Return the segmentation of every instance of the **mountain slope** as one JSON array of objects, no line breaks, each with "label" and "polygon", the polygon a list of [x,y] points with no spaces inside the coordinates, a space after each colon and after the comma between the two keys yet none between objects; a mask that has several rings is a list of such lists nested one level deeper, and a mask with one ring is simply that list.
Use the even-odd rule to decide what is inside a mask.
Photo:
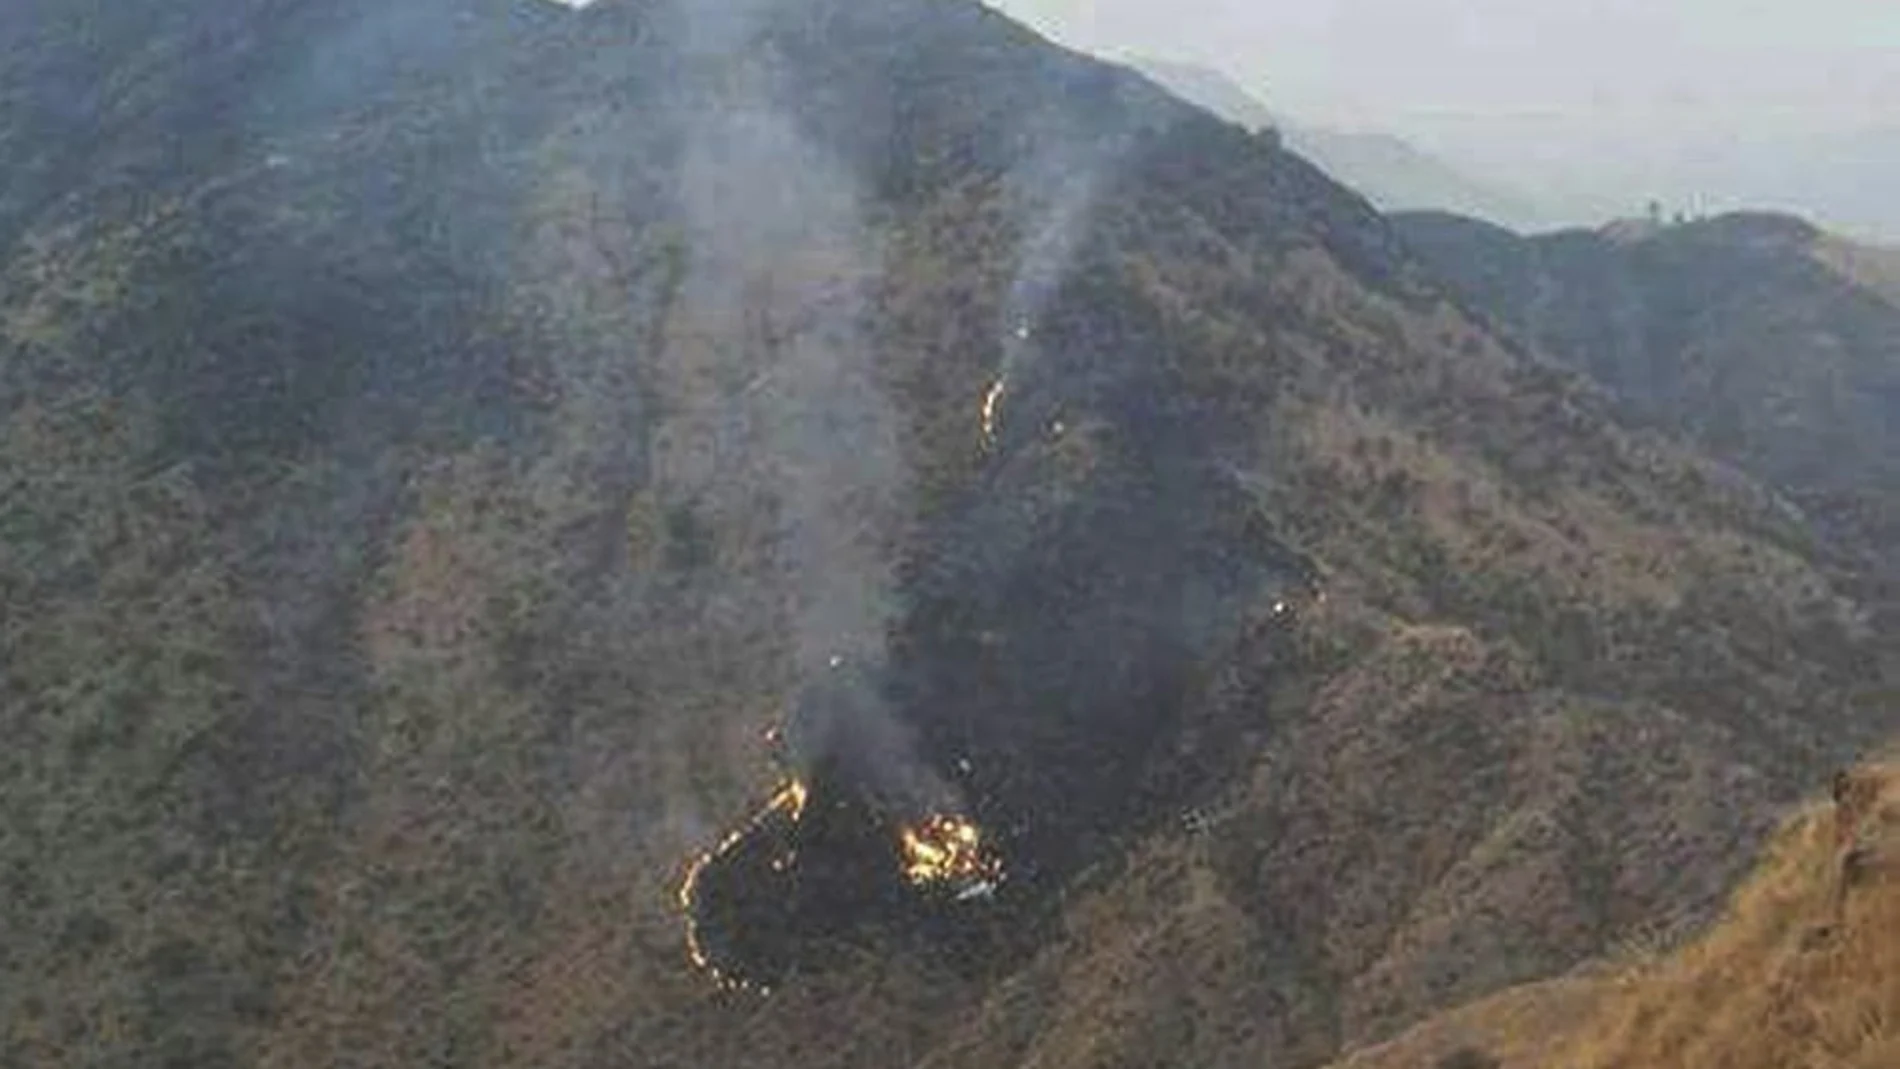
[{"label": "mountain slope", "polygon": [[[386,4],[30,3],[4,23],[4,137],[30,164],[7,178],[0,318],[0,679],[3,917],[0,1060],[38,1064],[1043,1065],[1317,1063],[1441,1008],[1587,959],[1660,915],[1691,921],[1714,908],[1783,800],[1843,753],[1893,730],[1866,665],[1885,642],[1770,492],[1666,438],[1620,426],[1601,393],[1495,337],[1444,294],[1379,215],[1300,158],[961,1],[555,5],[468,0]],[[689,963],[676,896],[690,865],[792,776],[808,780],[819,860],[787,860],[800,897],[747,913],[780,969],[772,996],[722,991]],[[886,865],[899,823],[940,808],[978,819],[1009,869],[993,901],[941,908]],[[730,855],[714,884],[770,900],[775,878]],[[81,125],[57,89],[95,86]]]},{"label": "mountain slope", "polygon": [[1398,228],[1476,307],[1607,386],[1641,418],[1681,431],[1710,451],[1778,484],[1832,529],[1884,554],[1893,544],[1900,488],[1900,445],[1893,416],[1900,399],[1900,312],[1885,253],[1844,243],[1790,217],[1738,214],[1652,231],[1569,232],[1525,239],[1472,220],[1427,214],[1400,217]]},{"label": "mountain slope", "polygon": [[1358,191],[1385,211],[1439,210],[1471,215],[1512,226],[1536,227],[1542,213],[1522,195],[1475,179],[1401,139],[1385,134],[1336,130],[1275,117],[1269,109],[1222,72],[1193,64],[1141,57],[1132,64],[1183,99],[1252,130],[1277,129],[1289,147],[1314,162],[1341,183]]},{"label": "mountain slope", "polygon": [[[1889,1065],[1900,1052],[1900,1031],[1893,1018],[1900,999],[1893,933],[1900,901],[1890,877],[1896,840],[1894,769],[1875,765],[1852,774],[1874,788],[1860,805],[1810,808],[1786,823],[1717,925],[1677,950],[1642,955],[1558,981],[1513,991],[1445,1015],[1384,1046],[1362,1051],[1338,1064],[1357,1069],[1451,1063],[1461,1050],[1478,1053],[1471,1065],[1579,1067],[1638,1065],[1675,1069],[1821,1064],[1874,1067]],[[1849,849],[1861,857],[1838,920],[1830,905]]]},{"label": "mountain slope", "polygon": [[1227,121],[1236,123],[1252,131],[1260,131],[1281,127],[1282,121],[1256,97],[1223,72],[1207,66],[1152,57],[1139,57],[1130,61],[1130,65],[1182,99]]}]

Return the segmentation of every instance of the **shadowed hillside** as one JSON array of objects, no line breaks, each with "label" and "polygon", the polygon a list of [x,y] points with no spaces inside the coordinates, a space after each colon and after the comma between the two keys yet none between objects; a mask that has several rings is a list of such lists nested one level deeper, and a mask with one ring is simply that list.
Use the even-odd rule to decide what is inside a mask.
[{"label": "shadowed hillside", "polygon": [[[0,203],[0,806],[0,1063],[75,1065],[1315,1065],[1445,1007],[1572,966],[1657,923],[1690,925],[1716,908],[1785,800],[1838,758],[1895,730],[1875,671],[1885,635],[1774,494],[1663,434],[1624,427],[1596,387],[1505,342],[1449,298],[1379,215],[1300,158],[961,0],[597,4],[577,13],[535,0],[133,2],[89,8],[32,0],[0,18],[0,142],[13,158]],[[1002,856],[999,888],[947,908],[892,860],[931,816],[974,820]],[[689,960],[681,887],[711,939],[748,944],[772,995],[723,990]]]},{"label": "shadowed hillside", "polygon": [[1702,447],[1781,487],[1823,530],[1888,558],[1900,525],[1900,332],[1900,295],[1889,250],[1854,246],[1790,217],[1742,213],[1656,229],[1640,225],[1524,238],[1471,219],[1421,213],[1398,217],[1397,228],[1479,311],[1604,384],[1640,419],[1681,432]]}]

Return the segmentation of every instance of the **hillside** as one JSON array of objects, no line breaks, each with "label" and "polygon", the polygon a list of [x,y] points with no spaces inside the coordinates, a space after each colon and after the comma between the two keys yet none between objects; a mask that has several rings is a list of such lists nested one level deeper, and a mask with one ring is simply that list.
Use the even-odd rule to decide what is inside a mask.
[{"label": "hillside", "polygon": [[1791,217],[1741,213],[1652,230],[1641,226],[1522,237],[1473,220],[1421,213],[1397,218],[1398,230],[1479,312],[1606,385],[1638,419],[1679,432],[1708,451],[1779,486],[1822,527],[1845,541],[1888,556],[1900,531],[1900,374],[1900,296],[1889,250],[1852,245]]},{"label": "hillside", "polygon": [[[1900,776],[1892,766],[1871,766],[1851,774],[1866,789],[1861,796],[1803,810],[1785,824],[1715,927],[1675,950],[1630,950],[1623,958],[1562,979],[1507,992],[1431,1021],[1382,1046],[1361,1051],[1339,1063],[1339,1069],[1379,1069],[1428,1065],[1488,1065],[1500,1069],[1611,1069],[1622,1065],[1671,1069],[1827,1065],[1875,1069],[1900,1059],[1900,945],[1900,887],[1893,879],[1900,841]],[[1853,873],[1839,911],[1834,907],[1843,873]]]},{"label": "hillside", "polygon": [[1150,57],[1134,57],[1128,64],[1183,100],[1202,108],[1227,121],[1235,123],[1255,132],[1281,127],[1284,122],[1255,96],[1222,71],[1193,63]]},{"label": "hillside", "polygon": [[[131,0],[101,8],[28,0],[0,18],[0,140],[12,161],[0,200],[0,810],[0,1064],[657,1066],[1317,1065],[1441,1010],[1583,962],[1658,924],[1688,927],[1716,910],[1786,803],[1847,754],[1897,731],[1877,664],[1893,637],[1772,491],[1663,433],[1627,427],[1602,391],[1502,338],[1450,297],[1382,216],[1300,157],[962,0],[548,4],[535,0]],[[1001,889],[967,899],[890,862],[931,816],[971,821],[1000,855]],[[680,891],[712,954],[772,994],[723,989],[690,961]]]},{"label": "hillside", "polygon": [[1269,108],[1222,72],[1190,63],[1140,57],[1131,64],[1180,97],[1251,130],[1276,129],[1289,148],[1315,163],[1334,179],[1366,196],[1383,211],[1439,210],[1474,216],[1510,226],[1535,227],[1546,214],[1525,195],[1479,180],[1401,138],[1382,133],[1339,130],[1273,114]]}]

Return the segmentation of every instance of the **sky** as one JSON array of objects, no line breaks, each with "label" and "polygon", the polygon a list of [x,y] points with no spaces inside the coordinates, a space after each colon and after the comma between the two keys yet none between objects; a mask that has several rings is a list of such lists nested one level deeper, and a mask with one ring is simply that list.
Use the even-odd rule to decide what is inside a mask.
[{"label": "sky", "polygon": [[[1745,172],[1733,192],[1702,190],[1711,199],[1790,196],[1777,186],[1801,181],[1752,157],[1800,145],[1807,152],[1833,152],[1881,128],[1900,146],[1900,0],[1183,0],[993,0],[993,5],[1073,47],[1104,55],[1143,54],[1216,66],[1282,113],[1307,122],[1400,134],[1458,163],[1522,185],[1652,187],[1662,196],[1690,197],[1727,171]],[[1881,166],[1900,167],[1900,147],[1881,152]],[[1877,199],[1848,188],[1843,194],[1857,202]]]}]

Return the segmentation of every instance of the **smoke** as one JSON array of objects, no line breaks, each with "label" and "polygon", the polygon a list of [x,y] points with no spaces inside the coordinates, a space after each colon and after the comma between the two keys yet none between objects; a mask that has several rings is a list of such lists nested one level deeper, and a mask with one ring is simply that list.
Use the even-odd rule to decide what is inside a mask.
[{"label": "smoke", "polygon": [[1020,393],[1037,351],[1036,325],[1048,303],[1064,280],[1088,233],[1098,197],[1111,178],[1125,147],[1118,139],[1084,144],[1071,135],[1059,134],[1035,138],[1040,151],[1010,173],[1005,186],[1011,209],[1020,220],[1025,234],[1003,306],[1002,321],[999,328],[1002,359],[983,414],[984,438],[994,440],[997,417],[1012,395]]},{"label": "smoke", "polygon": [[676,188],[691,262],[682,294],[687,319],[701,334],[678,396],[697,412],[694,434],[675,444],[668,463],[712,501],[724,526],[765,526],[764,587],[777,595],[772,609],[788,632],[799,700],[785,734],[790,758],[804,775],[821,766],[842,768],[900,810],[930,810],[947,803],[950,789],[919,760],[914,743],[888,707],[881,684],[888,636],[899,610],[894,567],[912,512],[898,416],[880,386],[865,320],[884,256],[863,216],[860,190],[841,165],[803,137],[782,107],[771,56],[755,40],[760,21],[773,13],[769,0],[686,5],[688,71],[711,87],[692,113]]},{"label": "smoke", "polygon": [[1009,175],[1008,189],[1015,208],[1031,220],[1005,304],[1005,325],[1013,336],[1016,329],[1032,323],[1060,283],[1086,231],[1098,193],[1110,171],[1117,150],[1112,144],[1086,145],[1060,144],[1037,154]]},{"label": "smoke", "polygon": [[697,122],[680,180],[693,265],[684,293],[697,314],[733,334],[716,341],[728,392],[722,399],[736,439],[712,457],[714,478],[767,471],[778,510],[775,551],[792,586],[791,621],[800,671],[811,673],[842,653],[860,660],[878,655],[892,613],[889,544],[905,516],[905,478],[893,416],[872,375],[861,325],[865,287],[877,270],[877,256],[856,216],[851,188],[769,111],[722,109]]}]

